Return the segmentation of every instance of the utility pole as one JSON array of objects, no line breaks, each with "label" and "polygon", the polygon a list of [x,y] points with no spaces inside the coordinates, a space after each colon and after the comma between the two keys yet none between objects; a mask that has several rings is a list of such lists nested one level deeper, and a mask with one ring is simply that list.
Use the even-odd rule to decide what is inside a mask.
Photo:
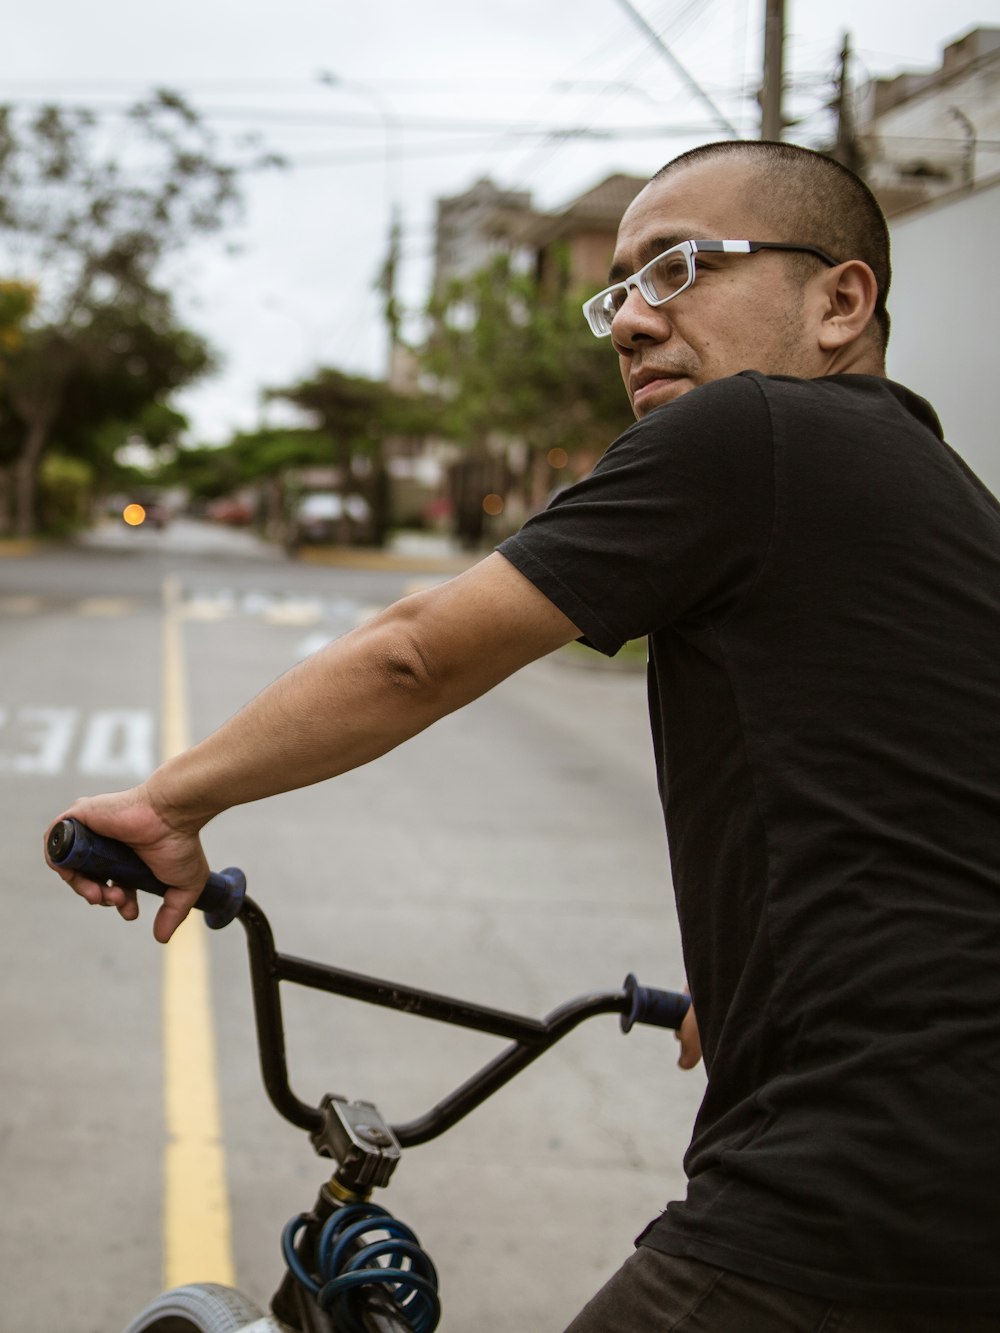
[{"label": "utility pole", "polygon": [[784,123],[782,104],[783,84],[784,8],[784,0],[766,0],[764,36],[764,63],[761,96],[761,139],[777,141],[783,137]]},{"label": "utility pole", "polygon": [[375,284],[384,301],[383,308],[389,336],[388,374],[391,380],[395,365],[395,360],[400,347],[401,310],[397,297],[397,280],[401,249],[402,229],[398,205],[393,201],[391,209],[388,249],[384,263]]},{"label": "utility pole", "polygon": [[834,106],[836,117],[836,140],[830,155],[843,165],[856,172],[861,172],[862,162],[858,144],[850,91],[850,62],[851,56],[850,35],[845,32],[841,51]]},{"label": "utility pole", "polygon": [[961,125],[965,132],[966,140],[963,158],[963,184],[971,187],[975,182],[975,158],[977,142],[977,133],[974,124],[962,110],[955,106],[951,106],[948,111]]}]

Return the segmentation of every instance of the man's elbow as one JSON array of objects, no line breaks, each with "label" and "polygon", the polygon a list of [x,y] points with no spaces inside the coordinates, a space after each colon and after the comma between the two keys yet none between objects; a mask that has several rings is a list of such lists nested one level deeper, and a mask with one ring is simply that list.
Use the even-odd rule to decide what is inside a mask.
[{"label": "man's elbow", "polygon": [[416,607],[405,603],[418,600],[410,598],[389,608],[373,619],[366,628],[370,637],[368,656],[372,669],[378,673],[386,687],[394,693],[411,701],[425,700],[431,704],[444,693],[450,675],[439,655],[433,652]]},{"label": "man's elbow", "polygon": [[443,672],[434,668],[416,636],[405,633],[397,633],[385,637],[379,656],[379,668],[388,685],[403,694],[416,698],[433,697],[441,690],[444,682]]}]

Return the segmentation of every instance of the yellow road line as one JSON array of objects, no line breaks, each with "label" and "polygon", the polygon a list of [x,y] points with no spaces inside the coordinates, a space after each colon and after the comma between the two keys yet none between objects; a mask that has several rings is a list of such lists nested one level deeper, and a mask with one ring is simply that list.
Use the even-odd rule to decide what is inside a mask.
[{"label": "yellow road line", "polygon": [[136,608],[137,602],[136,598],[122,597],[89,597],[81,600],[77,605],[77,614],[83,617],[98,618],[120,617],[130,613]]},{"label": "yellow road line", "polygon": [[[230,1215],[220,1110],[206,934],[204,921],[191,917],[164,950],[163,993],[163,1043],[166,1140],[164,1171],[164,1277],[167,1288],[198,1280],[234,1284]],[[163,659],[163,758],[170,757],[190,744],[180,610],[180,591],[175,580],[166,579],[163,588],[164,610]]]}]

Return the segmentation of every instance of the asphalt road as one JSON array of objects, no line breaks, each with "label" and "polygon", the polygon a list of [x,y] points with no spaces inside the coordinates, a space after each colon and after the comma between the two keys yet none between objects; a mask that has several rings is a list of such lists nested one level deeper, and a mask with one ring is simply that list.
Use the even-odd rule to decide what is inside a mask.
[{"label": "asphalt road", "polygon": [[[0,1280],[2,1333],[115,1333],[162,1285],[165,1088],[161,1041],[164,952],[149,937],[150,912],[135,927],[75,902],[41,863],[41,832],[77,793],[129,786],[157,762],[162,744],[164,585],[178,588],[190,738],[196,740],[297,659],[428,577],[414,568],[348,569],[292,562],[246,541],[183,526],[165,534],[108,532],[102,543],[0,561],[0,779],[7,829],[0,956],[0,1181]],[[283,951],[538,1017],[581,992],[617,988],[630,970],[648,985],[678,986],[683,978],[639,674],[583,669],[560,657],[539,663],[381,761],[331,784],[226,813],[205,832],[214,865],[241,864]],[[559,1329],[628,1252],[634,1236],[683,1185],[681,1159],[704,1080],[675,1070],[676,1046],[670,1034],[642,1028],[623,1039],[612,1016],[587,1024],[440,1140],[408,1150],[383,1201],[416,1230],[441,1272],[445,1333],[521,1333]],[[309,1206],[328,1171],[303,1134],[277,1117],[259,1084],[242,929],[207,933],[225,1168],[238,1285],[265,1307],[282,1271],[277,1238],[286,1218]],[[497,1040],[326,996],[284,988],[291,1085],[310,1104],[329,1091],[375,1101],[390,1122],[416,1117],[499,1050]]]}]

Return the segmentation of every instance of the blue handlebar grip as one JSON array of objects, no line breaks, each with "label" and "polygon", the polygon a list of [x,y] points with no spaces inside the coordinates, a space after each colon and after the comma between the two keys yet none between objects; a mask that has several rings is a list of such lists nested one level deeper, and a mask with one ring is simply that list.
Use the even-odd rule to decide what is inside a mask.
[{"label": "blue handlebar grip", "polygon": [[630,1005],[628,1012],[622,1011],[620,1022],[622,1032],[628,1033],[636,1022],[675,1029],[679,1028],[690,1006],[690,997],[686,994],[640,986],[634,974],[628,974],[624,984],[624,989]]},{"label": "blue handlebar grip", "polygon": [[[96,834],[76,819],[66,818],[55,824],[49,834],[46,846],[49,859],[55,868],[75,870],[97,883],[111,881],[124,888],[141,890],[162,896],[168,886],[161,882],[130,847],[119,841]],[[212,929],[219,929],[229,924],[241,911],[246,893],[246,879],[241,869],[231,868],[210,874],[195,907],[205,913],[206,924]]]}]

